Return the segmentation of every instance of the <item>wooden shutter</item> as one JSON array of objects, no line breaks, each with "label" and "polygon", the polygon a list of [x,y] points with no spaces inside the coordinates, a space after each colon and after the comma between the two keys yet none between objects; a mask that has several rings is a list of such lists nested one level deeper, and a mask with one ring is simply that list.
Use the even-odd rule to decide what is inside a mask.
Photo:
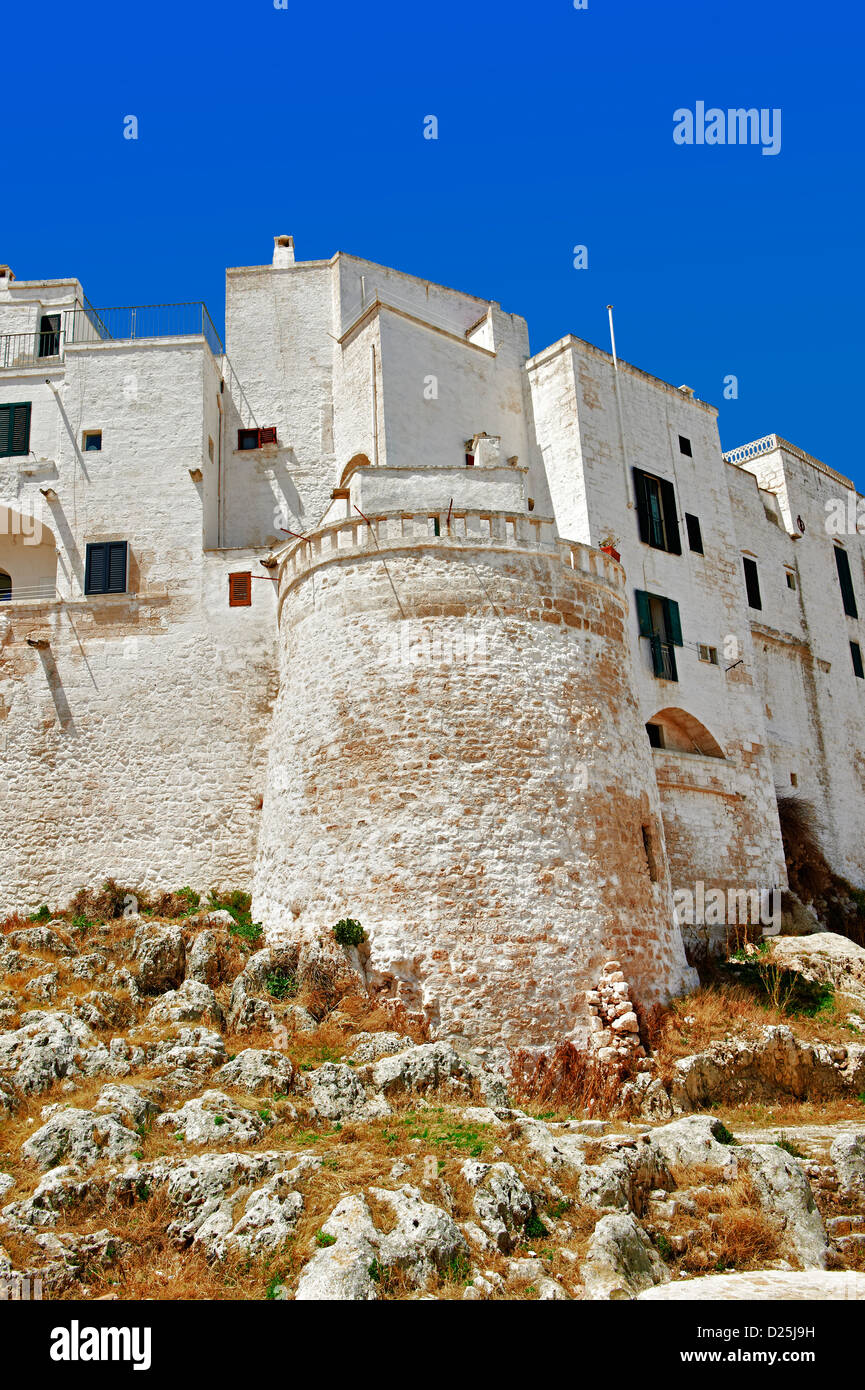
[{"label": "wooden shutter", "polygon": [[12,456],[29,453],[30,444],[30,432],[31,402],[0,406],[0,456]]},{"label": "wooden shutter", "polygon": [[229,574],[229,606],[251,606],[251,572],[237,572]]},{"label": "wooden shutter", "polygon": [[260,445],[271,444],[277,443],[277,431],[276,427],[262,427],[259,431],[259,441]]},{"label": "wooden shutter", "polygon": [[673,484],[663,479],[659,479],[664,522],[668,552],[681,555],[682,551],[678,520],[676,496]]},{"label": "wooden shutter", "polygon": [[650,638],[653,632],[650,608],[650,596],[646,591],[635,590],[640,636]]},{"label": "wooden shutter", "polygon": [[743,562],[748,602],[749,606],[758,610],[762,609],[758,572],[756,562],[749,557],[743,555]]},{"label": "wooden shutter", "polygon": [[689,546],[690,550],[701,554],[704,553],[699,519],[694,515],[686,513],[685,517]]},{"label": "wooden shutter", "polygon": [[85,582],[85,594],[98,593],[104,593],[107,580],[108,548],[105,543],[87,544],[86,557]]},{"label": "wooden shutter", "polygon": [[683,646],[682,633],[678,603],[665,597],[662,601],[664,610],[664,617],[667,640],[674,645]]},{"label": "wooden shutter", "polygon": [[127,542],[111,542],[107,544],[106,581],[106,593],[125,593],[127,586]]},{"label": "wooden shutter", "polygon": [[648,497],[646,485],[645,474],[637,468],[632,469],[633,474],[640,540],[645,543],[650,543],[650,527]]},{"label": "wooden shutter", "polygon": [[845,550],[838,545],[834,546],[835,559],[842,595],[843,605],[845,614],[853,618],[858,618],[858,613],[848,556]]}]

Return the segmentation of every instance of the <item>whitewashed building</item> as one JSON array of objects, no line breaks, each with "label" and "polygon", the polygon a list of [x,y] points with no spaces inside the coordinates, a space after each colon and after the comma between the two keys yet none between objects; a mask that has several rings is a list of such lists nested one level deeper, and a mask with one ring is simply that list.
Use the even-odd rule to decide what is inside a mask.
[{"label": "whitewashed building", "polygon": [[858,886],[865,884],[865,693],[859,625],[865,599],[865,561],[854,489],[846,478],[773,435],[723,456],[713,407],[573,336],[530,356],[526,323],[492,303],[347,255],[296,263],[291,237],[276,237],[272,264],[228,270],[225,349],[203,305],[94,309],[76,280],[22,281],[0,266],[0,746],[5,813],[0,831],[0,900],[6,910],[62,902],[78,887],[112,877],[133,887],[254,885],[254,907],[271,934],[316,934],[341,916],[360,916],[370,936],[369,980],[444,1031],[575,1037],[586,1024],[580,992],[612,953],[644,1000],[664,997],[688,979],[671,893],[699,882],[726,890],[786,884],[776,797],[798,795],[816,809],[829,862]]}]

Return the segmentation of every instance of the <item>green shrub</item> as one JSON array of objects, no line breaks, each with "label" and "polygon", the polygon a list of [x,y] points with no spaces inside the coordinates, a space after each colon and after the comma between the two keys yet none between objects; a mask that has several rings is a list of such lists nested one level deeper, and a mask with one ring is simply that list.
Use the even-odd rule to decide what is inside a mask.
[{"label": "green shrub", "polygon": [[336,1238],[320,1229],[316,1234],[316,1243],[319,1247],[324,1248],[330,1247],[336,1243]]},{"label": "green shrub", "polygon": [[43,923],[51,920],[52,915],[47,905],[43,904],[37,911],[29,915],[27,920],[36,923]]},{"label": "green shrub", "polygon": [[272,997],[281,1000],[292,997],[298,992],[299,984],[296,974],[288,970],[278,968],[267,976],[266,983],[268,991]]},{"label": "green shrub", "polygon": [[362,943],[365,939],[366,934],[360,922],[354,919],[346,918],[336,923],[332,930],[333,936],[337,943],[344,946],[355,947]]}]

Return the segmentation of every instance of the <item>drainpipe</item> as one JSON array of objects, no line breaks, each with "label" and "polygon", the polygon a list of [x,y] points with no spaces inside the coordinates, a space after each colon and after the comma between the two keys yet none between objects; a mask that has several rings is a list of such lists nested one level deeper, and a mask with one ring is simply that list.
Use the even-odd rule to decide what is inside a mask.
[{"label": "drainpipe", "polygon": [[378,466],[378,434],[377,411],[376,351],[374,342],[370,347],[372,422],[373,456],[373,465]]}]

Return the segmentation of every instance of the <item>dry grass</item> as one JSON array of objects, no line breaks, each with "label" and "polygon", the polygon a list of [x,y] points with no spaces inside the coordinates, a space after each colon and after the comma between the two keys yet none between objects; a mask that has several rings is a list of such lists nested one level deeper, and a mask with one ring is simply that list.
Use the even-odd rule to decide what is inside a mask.
[{"label": "dry grass", "polygon": [[[719,1169],[703,1165],[672,1169],[677,1192],[688,1192],[696,1209],[695,1215],[679,1210],[655,1240],[659,1248],[672,1267],[688,1273],[702,1273],[711,1268],[720,1272],[726,1269],[749,1270],[764,1268],[783,1253],[781,1227],[761,1207],[759,1196],[749,1175],[740,1175],[730,1180]],[[686,1238],[687,1242],[682,1253],[674,1253],[670,1241],[677,1236]]]},{"label": "dry grass", "polygon": [[631,1074],[625,1065],[617,1068],[603,1066],[590,1054],[579,1050],[570,1042],[562,1042],[550,1055],[522,1050],[512,1052],[510,1060],[511,1079],[509,1089],[516,1104],[571,1115],[604,1115],[613,1112],[623,1115],[621,1087]]}]

